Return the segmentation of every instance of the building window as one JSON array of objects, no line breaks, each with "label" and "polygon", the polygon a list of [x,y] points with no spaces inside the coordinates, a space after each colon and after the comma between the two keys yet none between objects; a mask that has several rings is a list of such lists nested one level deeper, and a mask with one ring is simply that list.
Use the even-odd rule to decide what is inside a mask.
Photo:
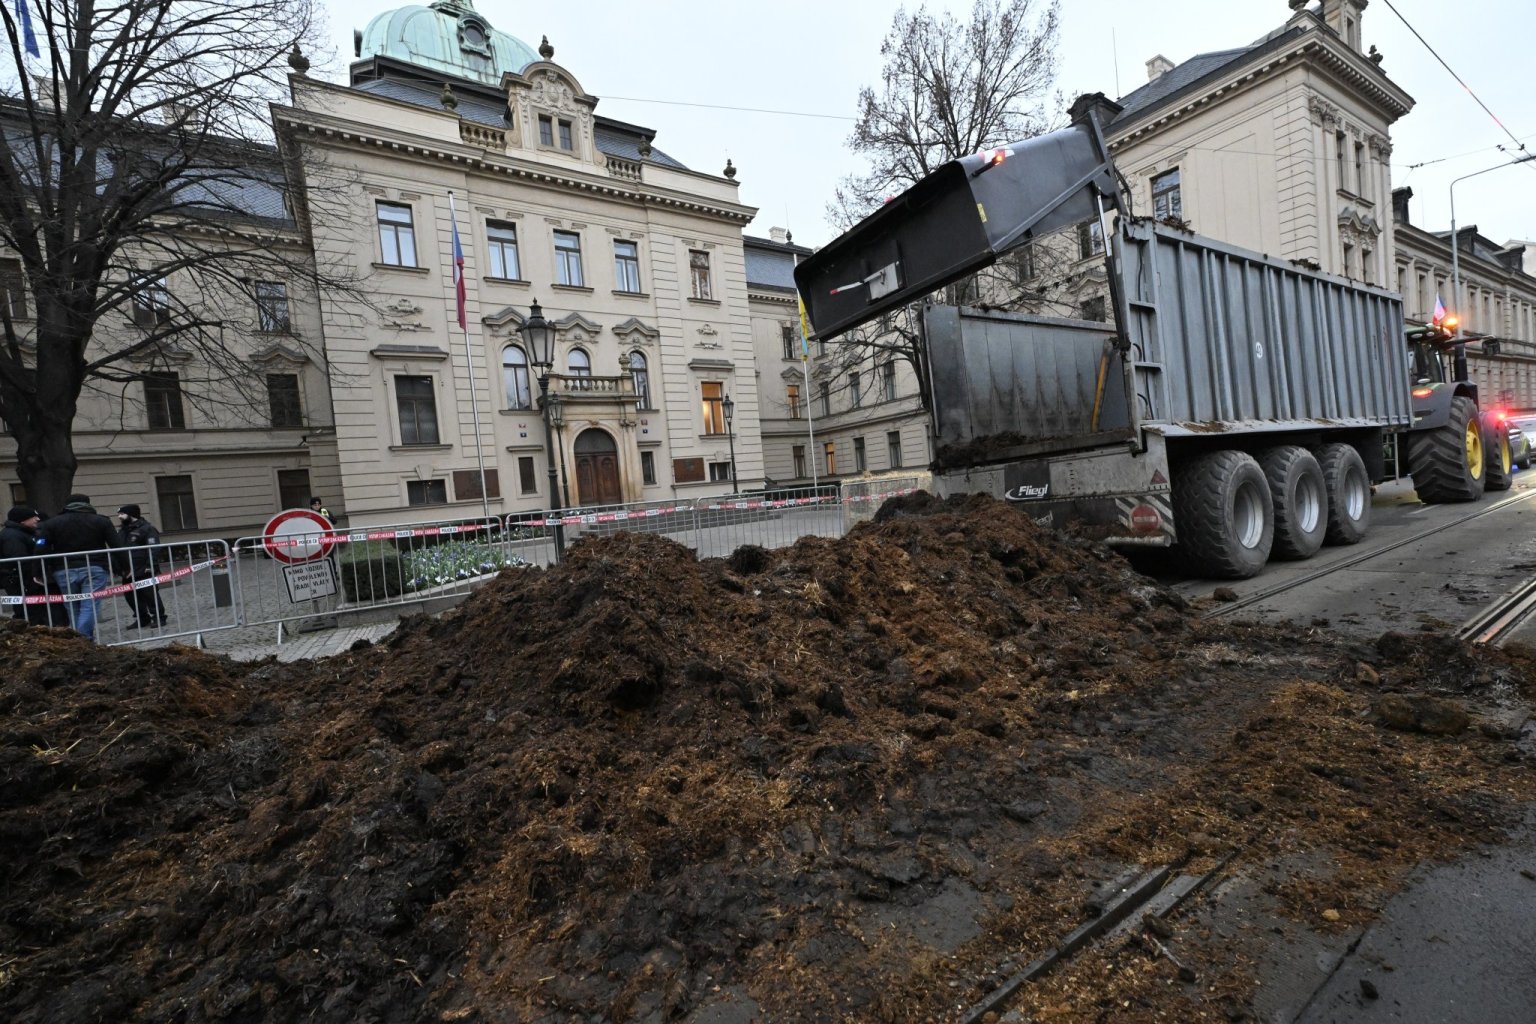
[{"label": "building window", "polygon": [[535,459],[531,456],[519,456],[518,464],[519,492],[524,495],[531,495],[539,492],[535,472]]},{"label": "building window", "polygon": [[303,427],[303,417],[298,374],[266,374],[266,380],[271,420],[271,427],[276,428]]},{"label": "building window", "polygon": [[1356,193],[1363,198],[1368,198],[1364,156],[1365,148],[1364,144],[1357,141],[1354,145],[1354,157]]},{"label": "building window", "polygon": [[488,221],[486,225],[488,241],[489,271],[491,277],[512,280],[520,280],[521,276],[516,226],[511,223]]},{"label": "building window", "polygon": [[143,380],[148,429],[154,431],[185,430],[184,412],[178,374],[174,372],[150,372],[144,374]]},{"label": "building window", "polygon": [[554,231],[554,238],[557,284],[578,287],[584,286],[584,279],[582,271],[580,237],[576,232]]},{"label": "building window", "polygon": [[818,349],[818,357],[825,357],[827,353],[826,350],[826,339],[822,337],[817,339]]},{"label": "building window", "polygon": [[580,348],[573,348],[569,353],[567,359],[567,375],[571,378],[579,378],[575,380],[567,380],[566,384],[573,390],[590,390],[592,373],[590,357],[586,351]]},{"label": "building window", "polygon": [[540,144],[546,146],[554,146],[554,122],[552,116],[540,114],[538,119],[540,138]]},{"label": "building window", "polygon": [[551,147],[555,146],[557,137],[560,150],[573,151],[573,123],[568,120],[556,118],[550,115],[542,114],[538,116],[540,139],[542,145]]},{"label": "building window", "polygon": [[443,478],[431,480],[415,480],[407,482],[408,505],[413,506],[444,505],[448,502],[446,482]]},{"label": "building window", "polygon": [[28,319],[26,285],[20,259],[0,259],[0,300],[12,321]]},{"label": "building window", "polygon": [[406,445],[435,445],[440,443],[435,406],[434,382],[430,376],[395,376],[397,409],[400,423],[401,444]]},{"label": "building window", "polygon": [[789,418],[794,419],[801,418],[802,414],[800,389],[798,384],[788,384],[786,388],[786,402]]},{"label": "building window", "polygon": [[409,205],[378,201],[376,205],[382,264],[394,266],[418,267],[415,248],[412,209]]},{"label": "building window", "polygon": [[899,431],[892,431],[887,433],[887,444],[889,465],[891,469],[903,468],[902,439]]},{"label": "building window", "polygon": [[708,253],[700,250],[690,250],[689,257],[691,289],[693,299],[712,300],[712,294],[710,274],[710,263]]},{"label": "building window", "polygon": [[616,240],[614,244],[615,274],[615,286],[618,291],[636,293],[641,292],[640,268],[637,243],[632,241]]},{"label": "building window", "polygon": [[269,333],[288,333],[291,328],[290,313],[286,285],[280,282],[256,281],[253,289],[257,312],[257,326],[259,331]]},{"label": "building window", "polygon": [[1366,248],[1362,248],[1361,255],[1361,264],[1362,278],[1366,284],[1374,284],[1373,264],[1373,250]]},{"label": "building window", "polygon": [[1180,172],[1178,167],[1151,178],[1152,197],[1154,218],[1158,220],[1183,220],[1180,178]]},{"label": "building window", "polygon": [[830,387],[828,383],[824,381],[819,384],[819,400],[821,408],[821,415],[825,418],[831,415]]},{"label": "building window", "polygon": [[722,435],[726,434],[723,406],[723,382],[701,382],[701,388],[703,427],[703,433],[710,435]]},{"label": "building window", "polygon": [[837,471],[836,468],[835,443],[831,442],[824,442],[824,459],[825,473],[829,475],[835,475]]},{"label": "building window", "polygon": [[1354,277],[1354,247],[1348,243],[1342,243],[1343,274],[1347,277]]},{"label": "building window", "polygon": [[1337,189],[1342,190],[1347,190],[1346,157],[1346,137],[1344,132],[1340,131],[1336,133],[1336,161]]},{"label": "building window", "polygon": [[893,360],[888,360],[881,365],[882,392],[885,401],[893,401],[897,398],[896,385],[896,367]]},{"label": "building window", "polygon": [[279,509],[307,508],[309,500],[314,493],[311,485],[309,471],[305,469],[293,469],[289,470],[278,470],[277,475]]},{"label": "building window", "polygon": [[508,410],[532,409],[530,372],[527,355],[521,347],[514,345],[504,347],[502,361],[506,406]]},{"label": "building window", "polygon": [[797,357],[795,341],[796,332],[794,326],[790,324],[781,325],[783,359],[789,360]]},{"label": "building window", "polygon": [[1096,220],[1080,223],[1078,231],[1078,241],[1081,260],[1105,253],[1104,240],[1101,222]]},{"label": "building window", "polygon": [[649,409],[653,408],[649,391],[649,381],[648,364],[645,355],[638,351],[631,351],[629,365],[634,392],[638,400],[637,407],[641,409]]},{"label": "building window", "polygon": [[709,478],[710,482],[726,482],[731,479],[730,466],[730,462],[712,462],[708,464]]},{"label": "building window", "polygon": [[1079,306],[1079,318],[1086,321],[1106,322],[1106,302],[1103,295],[1087,298]]},{"label": "building window", "polygon": [[195,530],[198,526],[196,506],[192,477],[188,475],[155,477],[156,491],[160,516],[160,524],[164,532]]},{"label": "building window", "polygon": [[135,292],[132,301],[132,312],[134,321],[139,327],[151,328],[166,323],[170,318],[169,293],[162,278],[146,283]]},{"label": "building window", "polygon": [[803,479],[808,475],[806,471],[806,450],[804,445],[796,445],[792,447],[793,471],[795,479]]},{"label": "building window", "polygon": [[853,441],[854,453],[854,472],[864,472],[867,468],[865,444],[864,438],[860,437],[856,437]]},{"label": "building window", "polygon": [[848,383],[850,398],[850,408],[859,408],[862,404],[862,377],[858,371],[854,371],[849,374]]},{"label": "building window", "polygon": [[644,451],[640,453],[641,457],[642,480],[645,485],[653,485],[657,483],[654,453],[650,451]]}]

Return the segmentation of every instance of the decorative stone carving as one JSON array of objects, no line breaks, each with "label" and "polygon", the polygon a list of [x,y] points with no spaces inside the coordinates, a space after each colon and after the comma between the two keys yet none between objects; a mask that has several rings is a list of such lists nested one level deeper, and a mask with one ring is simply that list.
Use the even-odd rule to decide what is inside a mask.
[{"label": "decorative stone carving", "polygon": [[288,57],[288,63],[297,75],[303,76],[307,73],[311,66],[310,62],[301,51],[299,44],[295,42]]},{"label": "decorative stone carving", "polygon": [[531,90],[531,101],[539,106],[567,113],[575,114],[578,110],[572,88],[555,71],[545,71],[537,76]]},{"label": "decorative stone carving", "polygon": [[543,35],[538,51],[545,61],[549,61],[553,59],[555,51],[548,39],[547,35]]},{"label": "decorative stone carving", "polygon": [[445,109],[451,112],[456,110],[459,104],[450,84],[445,82],[439,97],[439,103]]},{"label": "decorative stone carving", "polygon": [[1392,145],[1387,137],[1374,133],[1367,133],[1366,142],[1373,157],[1385,160],[1392,154]]},{"label": "decorative stone carving", "polygon": [[1338,107],[1317,96],[1311,96],[1308,100],[1308,112],[1312,119],[1325,127],[1331,127],[1336,129],[1342,125],[1342,112]]},{"label": "decorative stone carving", "polygon": [[622,323],[612,327],[611,331],[619,338],[624,345],[632,347],[658,343],[660,338],[660,331],[645,324],[637,318],[632,317]]},{"label": "decorative stone carving", "polygon": [[737,171],[729,157],[725,167],[723,173],[726,178],[734,181],[736,177]]},{"label": "decorative stone carving", "polygon": [[426,331],[431,330],[418,319],[424,309],[405,298],[400,298],[383,307],[383,326],[406,332]]}]

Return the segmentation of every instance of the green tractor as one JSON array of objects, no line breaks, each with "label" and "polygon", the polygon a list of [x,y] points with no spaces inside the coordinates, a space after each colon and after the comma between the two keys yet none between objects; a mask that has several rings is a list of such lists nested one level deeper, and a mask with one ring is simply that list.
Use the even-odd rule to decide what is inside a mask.
[{"label": "green tractor", "polygon": [[1498,413],[1480,408],[1477,385],[1469,380],[1464,342],[1447,326],[1432,324],[1408,328],[1413,425],[1398,437],[1398,466],[1405,464],[1419,498],[1426,503],[1470,502],[1480,499],[1486,491],[1506,491],[1512,486],[1514,469],[1507,423]]}]

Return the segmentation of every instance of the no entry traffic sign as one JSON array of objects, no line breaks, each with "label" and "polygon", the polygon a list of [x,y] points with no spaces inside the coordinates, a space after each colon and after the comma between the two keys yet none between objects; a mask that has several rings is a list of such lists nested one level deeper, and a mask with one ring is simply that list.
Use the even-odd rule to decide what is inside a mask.
[{"label": "no entry traffic sign", "polygon": [[336,543],[332,525],[327,518],[308,509],[289,509],[275,515],[264,527],[262,540],[267,553],[276,560],[291,564],[301,563],[324,557]]}]

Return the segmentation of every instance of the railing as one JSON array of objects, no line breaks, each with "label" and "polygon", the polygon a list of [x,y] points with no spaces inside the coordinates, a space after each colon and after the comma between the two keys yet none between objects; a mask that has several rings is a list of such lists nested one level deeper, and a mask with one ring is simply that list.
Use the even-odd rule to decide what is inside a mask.
[{"label": "railing", "polygon": [[492,517],[357,528],[314,529],[241,539],[232,547],[218,539],[0,560],[0,582],[6,582],[3,606],[38,624],[80,628],[101,643],[150,645],[190,638],[198,645],[220,649],[265,648],[289,634],[340,625],[391,621],[404,606],[432,610],[458,599],[504,568],[552,564],[561,554],[556,537],[567,547],[584,537],[636,530],[666,535],[704,557],[727,557],[745,544],[777,549],[806,536],[839,537],[887,498],[915,490],[919,477],[858,480],[817,487],[779,488],[736,495],[586,507]]},{"label": "railing", "polygon": [[642,174],[643,164],[609,155],[607,155],[606,160],[610,176],[627,180],[638,181],[642,180]]},{"label": "railing", "polygon": [[230,584],[231,551],[223,541],[207,540],[107,549],[66,554],[45,554],[30,558],[0,560],[0,580],[4,580],[6,594],[0,601],[9,612],[34,624],[73,628],[107,645],[196,637],[237,626],[240,620],[238,596]]},{"label": "railing", "polygon": [[609,376],[597,376],[573,374],[550,374],[551,391],[566,396],[578,397],[590,394],[594,394],[606,396],[634,394],[634,381],[631,375]]},{"label": "railing", "polygon": [[502,130],[461,120],[460,125],[461,140],[466,143],[484,148],[506,150],[506,133]]}]

